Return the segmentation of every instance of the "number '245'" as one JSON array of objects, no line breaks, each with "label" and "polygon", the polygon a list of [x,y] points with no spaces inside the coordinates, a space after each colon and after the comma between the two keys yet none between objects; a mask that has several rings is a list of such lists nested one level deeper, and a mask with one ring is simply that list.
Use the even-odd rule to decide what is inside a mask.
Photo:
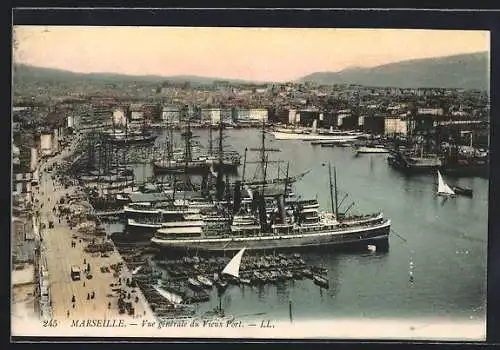
[{"label": "number '245'", "polygon": [[52,320],[47,320],[43,321],[43,327],[57,327],[58,325],[58,324],[57,320],[50,319]]}]

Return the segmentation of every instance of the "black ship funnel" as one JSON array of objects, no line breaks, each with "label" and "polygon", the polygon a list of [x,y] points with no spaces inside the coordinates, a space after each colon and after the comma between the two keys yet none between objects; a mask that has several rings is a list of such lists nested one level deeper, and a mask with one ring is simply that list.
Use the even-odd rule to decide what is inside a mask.
[{"label": "black ship funnel", "polygon": [[219,174],[218,176],[216,186],[216,196],[217,200],[221,201],[224,197],[226,185],[221,175],[219,179]]},{"label": "black ship funnel", "polygon": [[265,197],[260,193],[258,193],[257,198],[258,196],[257,202],[258,200],[259,216],[262,231],[266,232],[268,227],[267,218],[266,208],[265,201]]},{"label": "black ship funnel", "polygon": [[286,222],[286,215],[285,204],[284,195],[281,194],[277,196],[278,206],[278,210],[282,224],[285,224]]},{"label": "black ship funnel", "polygon": [[259,202],[259,193],[255,191],[256,192],[253,192],[252,196],[251,209],[253,213],[256,213],[258,211],[259,205],[258,200]]},{"label": "black ship funnel", "polygon": [[204,175],[201,182],[201,189],[202,195],[207,195],[209,193],[208,182],[208,176]]},{"label": "black ship funnel", "polygon": [[238,213],[241,207],[241,181],[236,181],[234,186],[234,197],[233,202],[234,200],[233,207],[233,213]]}]

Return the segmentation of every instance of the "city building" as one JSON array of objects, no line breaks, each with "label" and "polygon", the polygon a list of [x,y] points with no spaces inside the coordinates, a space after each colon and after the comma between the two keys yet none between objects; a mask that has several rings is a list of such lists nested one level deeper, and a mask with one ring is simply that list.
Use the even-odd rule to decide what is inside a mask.
[{"label": "city building", "polygon": [[445,113],[444,112],[443,108],[418,108],[417,111],[417,115],[424,115],[441,116]]},{"label": "city building", "polygon": [[201,111],[201,123],[208,123],[214,125],[221,123],[226,123],[231,124],[233,121],[233,116],[232,109],[226,108],[202,108]]},{"label": "city building", "polygon": [[132,121],[136,120],[140,120],[144,119],[144,114],[143,105],[141,104],[131,104],[129,108],[130,118]]},{"label": "city building", "polygon": [[126,115],[125,111],[121,108],[118,108],[113,111],[112,122],[115,126],[121,126],[126,124]]},{"label": "city building", "polygon": [[166,106],[163,106],[162,109],[161,117],[162,121],[168,122],[179,121],[181,117],[181,107],[177,105],[170,105]]},{"label": "city building", "polygon": [[387,116],[384,120],[384,128],[385,134],[390,135],[399,135],[406,136],[408,132],[408,121],[405,119],[400,118],[402,117],[391,116]]},{"label": "city building", "polygon": [[42,133],[40,136],[40,153],[43,155],[51,155],[53,150],[52,143],[52,134],[50,133]]},{"label": "city building", "polygon": [[269,111],[264,108],[240,108],[236,109],[233,109],[232,120],[238,122],[267,122],[269,118]]}]

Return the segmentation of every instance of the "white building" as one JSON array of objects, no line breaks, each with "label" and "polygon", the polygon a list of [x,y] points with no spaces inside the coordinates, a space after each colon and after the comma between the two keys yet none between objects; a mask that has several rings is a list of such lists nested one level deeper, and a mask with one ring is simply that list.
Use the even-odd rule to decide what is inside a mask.
[{"label": "white building", "polygon": [[38,166],[38,153],[36,148],[32,147],[30,150],[30,169],[32,172],[36,170]]},{"label": "white building", "polygon": [[54,129],[53,132],[53,138],[52,147],[54,152],[58,152],[59,148],[59,131],[58,129]]},{"label": "white building", "polygon": [[268,120],[268,110],[263,108],[254,108],[250,109],[240,109],[236,110],[236,114],[235,116],[236,120],[241,121],[254,121],[263,122],[261,121],[267,122]]},{"label": "white building", "polygon": [[16,145],[12,144],[12,161],[14,165],[19,165],[20,163],[20,150]]},{"label": "white building", "polygon": [[40,137],[40,146],[41,154],[44,155],[48,155],[52,154],[52,134],[42,134]]},{"label": "white building", "polygon": [[17,106],[13,107],[13,112],[18,112],[22,111],[29,110],[29,107],[22,107]]},{"label": "white building", "polygon": [[441,116],[445,113],[444,112],[442,108],[418,108],[417,113],[419,115],[428,115]]},{"label": "white building", "polygon": [[220,123],[221,119],[221,109],[219,108],[203,108],[201,111],[201,121],[203,122],[212,124],[212,125]]},{"label": "white building", "polygon": [[144,119],[144,112],[142,108],[143,106],[140,104],[131,104],[130,107],[130,116],[131,120],[140,120]]},{"label": "white building", "polygon": [[67,127],[70,128],[74,128],[74,123],[75,125],[74,120],[75,122],[74,117],[75,116],[70,115],[67,118]]},{"label": "white building", "polygon": [[115,126],[121,126],[126,124],[126,117],[125,113],[123,109],[115,109],[113,112],[112,121]]},{"label": "white building", "polygon": [[267,122],[268,120],[268,110],[264,108],[252,108],[254,109],[249,109],[249,112],[248,119],[258,121],[263,121]]},{"label": "white building", "polygon": [[365,117],[363,116],[359,116],[358,119],[358,126],[362,126],[364,125],[364,121]]},{"label": "white building", "polygon": [[300,121],[300,117],[298,114],[296,109],[290,109],[289,111],[288,120],[289,124],[295,124],[299,122]]},{"label": "white building", "polygon": [[385,134],[394,134],[407,135],[408,129],[408,124],[407,120],[404,120],[398,117],[386,117],[384,122],[385,122],[384,130],[385,128]]},{"label": "white building", "polygon": [[163,121],[171,121],[169,122],[181,120],[180,119],[181,115],[181,108],[178,106],[173,105],[169,106],[164,106],[162,109],[162,116],[161,116]]}]

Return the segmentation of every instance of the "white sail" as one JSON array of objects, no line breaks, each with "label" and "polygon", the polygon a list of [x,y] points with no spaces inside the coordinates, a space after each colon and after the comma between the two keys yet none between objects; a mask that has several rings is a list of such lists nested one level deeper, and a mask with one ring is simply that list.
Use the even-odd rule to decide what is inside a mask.
[{"label": "white sail", "polygon": [[454,191],[446,184],[440,172],[438,170],[438,194],[445,195],[455,195]]},{"label": "white sail", "polygon": [[239,271],[242,257],[244,252],[246,248],[242,248],[231,260],[222,271],[222,274],[227,274],[237,278],[239,278]]}]

